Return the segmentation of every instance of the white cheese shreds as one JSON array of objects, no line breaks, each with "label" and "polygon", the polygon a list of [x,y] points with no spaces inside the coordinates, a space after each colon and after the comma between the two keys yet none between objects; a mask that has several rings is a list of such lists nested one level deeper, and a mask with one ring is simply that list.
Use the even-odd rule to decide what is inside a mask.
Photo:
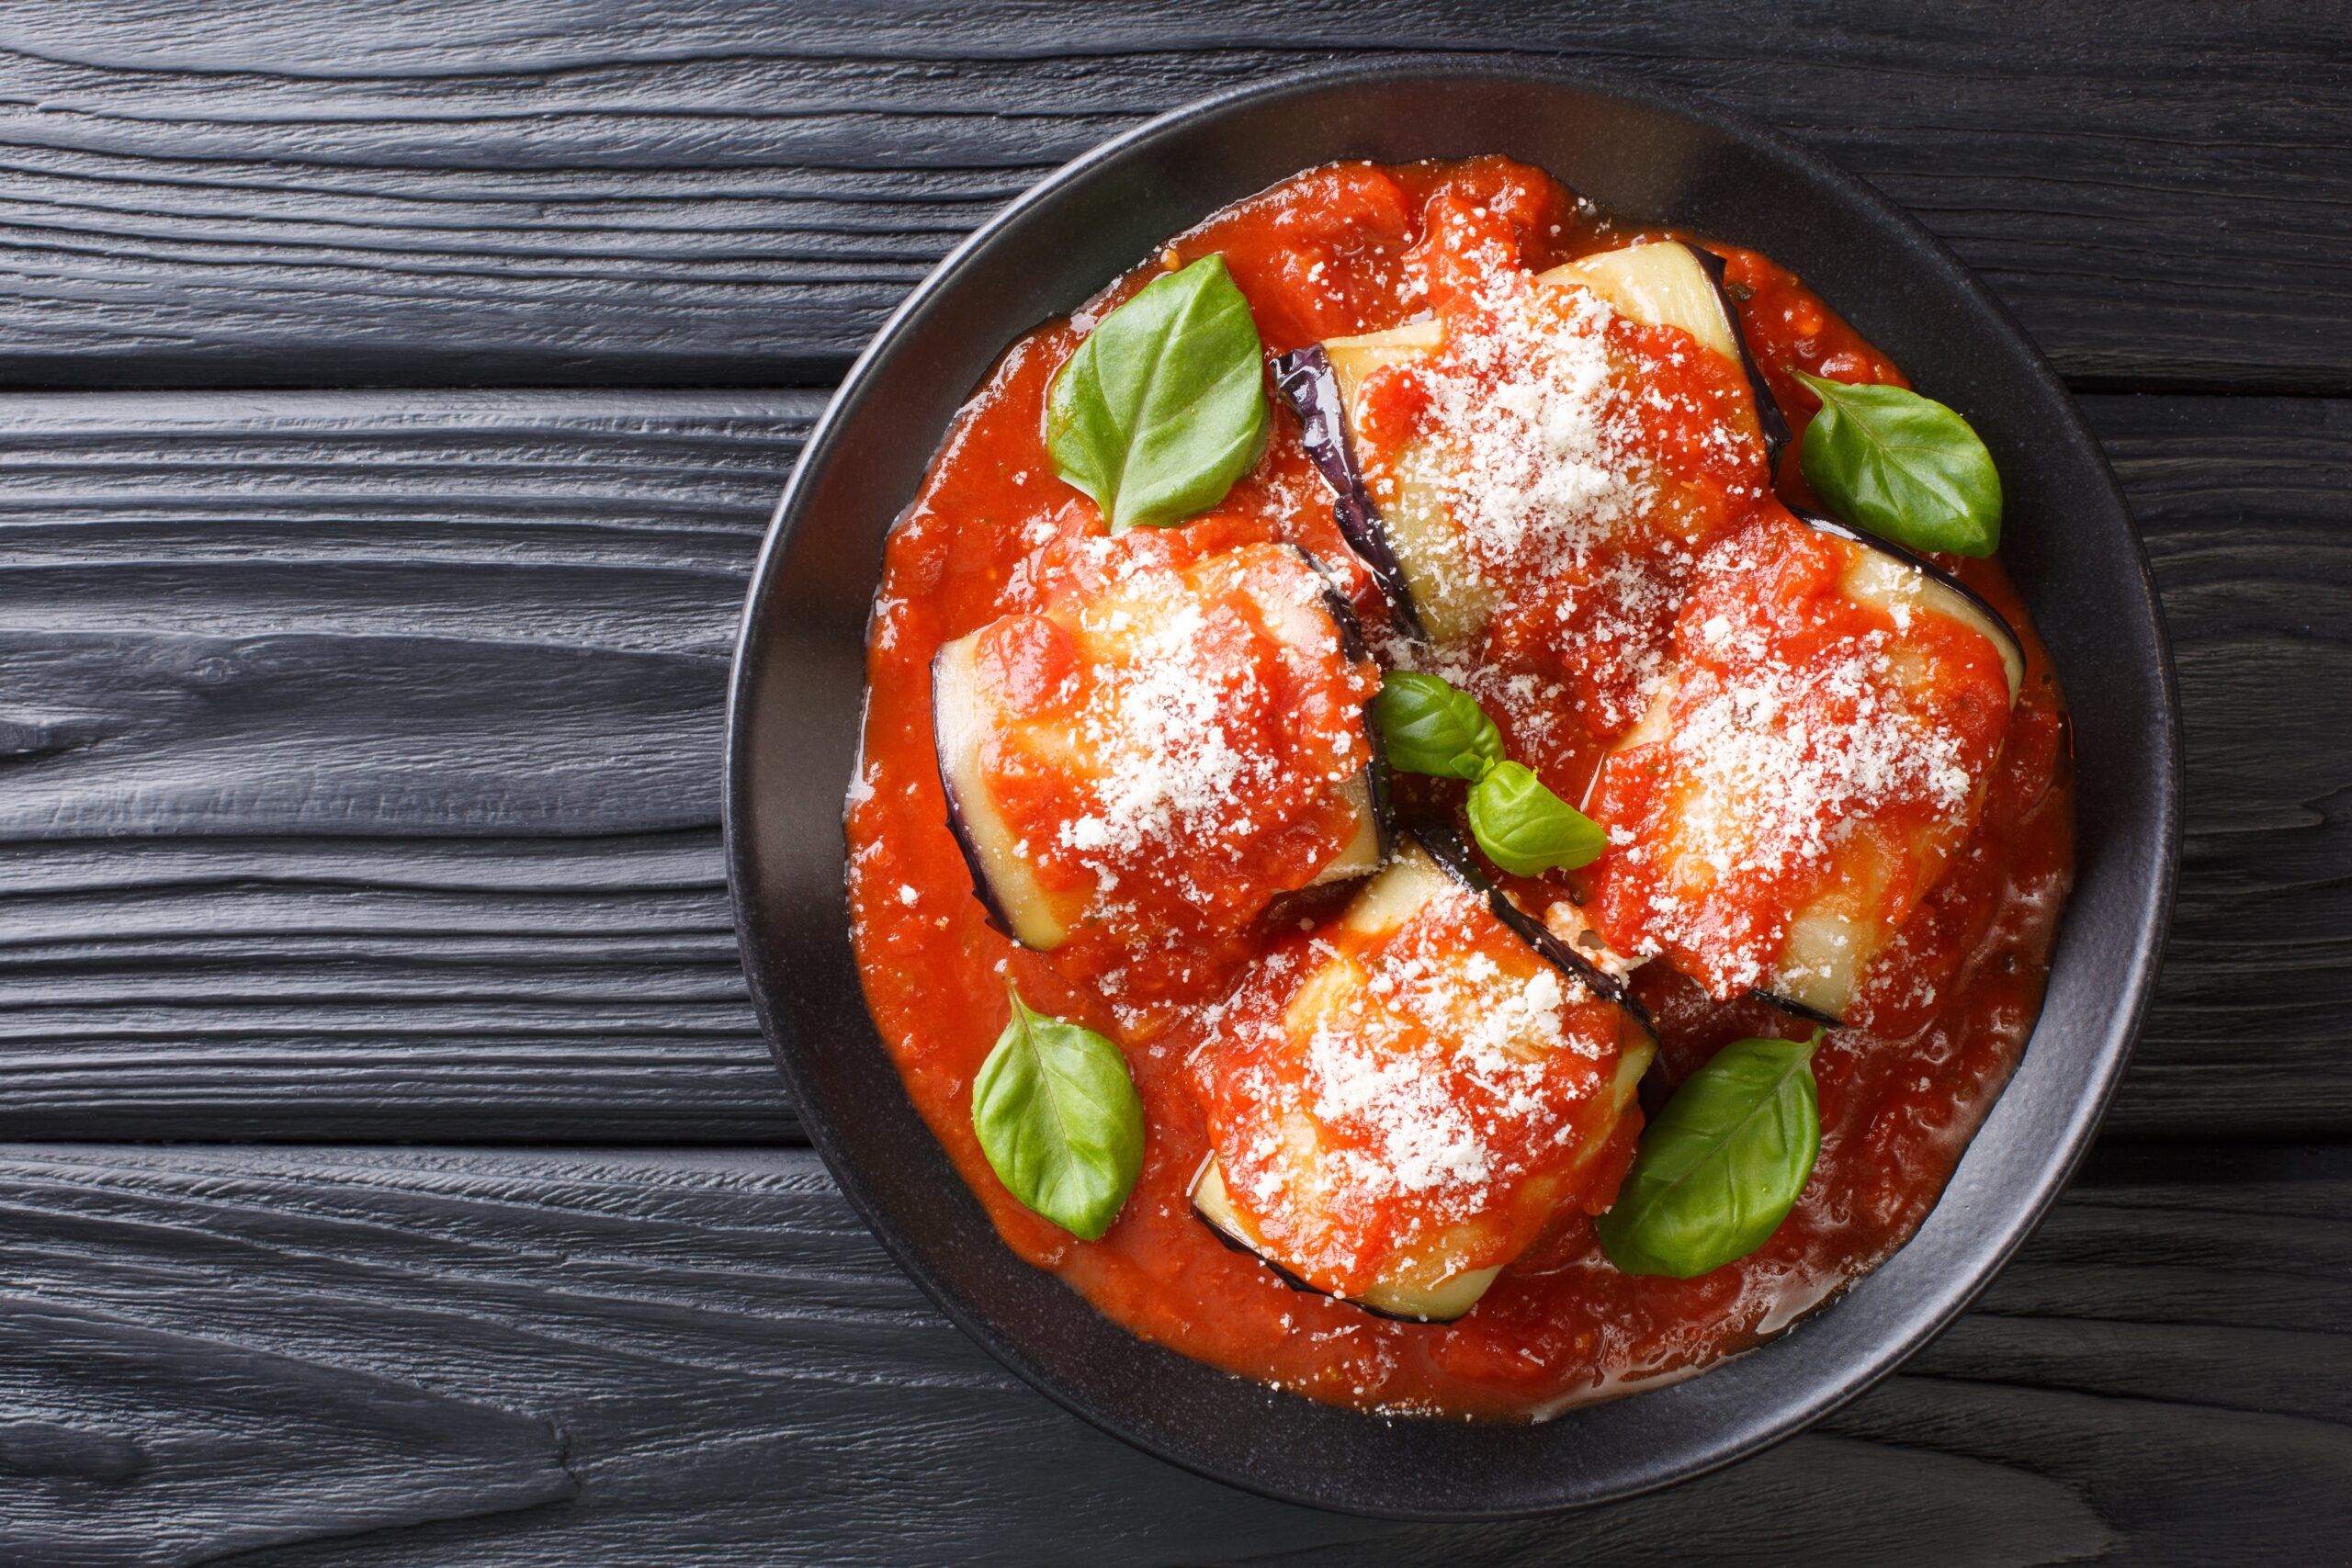
[{"label": "white cheese shreds", "polygon": [[1168,842],[1179,833],[1229,830],[1228,814],[1240,806],[1247,787],[1265,773],[1264,761],[1245,760],[1228,742],[1218,714],[1233,693],[1259,679],[1254,669],[1222,663],[1204,637],[1207,621],[1197,606],[1179,599],[1169,605],[1165,618],[1136,637],[1133,659],[1098,684],[1098,696],[1080,718],[1079,734],[1093,751],[1098,770],[1098,810],[1064,826],[1062,844],[1083,854],[1105,851],[1125,857],[1154,842]]},{"label": "white cheese shreds", "polygon": [[1421,569],[1461,578],[1448,586],[1469,592],[1500,592],[1535,573],[1571,576],[1622,519],[1645,503],[1648,489],[1634,473],[1635,452],[1604,335],[1611,311],[1598,298],[1581,290],[1532,289],[1520,278],[1504,277],[1478,316],[1453,323],[1443,354],[1420,373],[1429,403],[1426,423],[1442,454],[1421,473],[1442,496],[1463,548],[1458,560],[1424,559]]},{"label": "white cheese shreds", "polygon": [[[1854,629],[1792,637],[1766,618],[1781,612],[1760,602],[1744,613],[1717,613],[1689,626],[1690,655],[1674,693],[1661,774],[1671,781],[1668,815],[1636,840],[1611,830],[1625,863],[1660,874],[1646,900],[1643,951],[1682,951],[1707,964],[1718,987],[1768,984],[1781,922],[1746,917],[1747,888],[1812,886],[1850,873],[1849,846],[1860,828],[1899,809],[1927,813],[1926,833],[1951,833],[1963,827],[1979,795],[1980,745],[1960,728],[1900,629]],[[1741,583],[1760,566],[1747,543],[1733,540],[1710,558],[1705,572],[1716,585]]]},{"label": "white cheese shreds", "polygon": [[[1554,1169],[1588,1126],[1598,1070],[1617,1046],[1613,1034],[1570,1023],[1569,1008],[1592,1002],[1590,992],[1529,952],[1499,963],[1489,945],[1503,939],[1484,901],[1451,885],[1423,900],[1398,929],[1366,952],[1326,949],[1234,1019],[1227,1038],[1210,1048],[1230,1087],[1257,1110],[1227,1163],[1259,1213],[1324,1233],[1322,1246],[1346,1249],[1352,1230],[1410,1248],[1465,1222],[1492,1222],[1538,1168]],[[1325,1252],[1315,1262],[1349,1270],[1374,1260]],[[1403,1204],[1401,1235],[1378,1216]]]}]

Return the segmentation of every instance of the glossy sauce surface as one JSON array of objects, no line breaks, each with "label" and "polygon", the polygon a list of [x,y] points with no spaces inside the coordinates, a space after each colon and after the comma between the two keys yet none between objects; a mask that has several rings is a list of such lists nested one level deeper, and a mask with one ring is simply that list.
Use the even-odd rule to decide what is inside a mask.
[{"label": "glossy sauce surface", "polygon": [[[1250,303],[1268,351],[1386,329],[1463,300],[1498,266],[1536,271],[1628,240],[1540,172],[1487,158],[1459,164],[1314,170],[1216,216],[1109,289],[1073,321],[1049,323],[1011,347],[959,417],[889,544],[868,648],[870,708],[847,820],[854,939],[872,1012],[910,1095],[1010,1246],[1146,1339],[1321,1399],[1374,1408],[1521,1418],[1693,1369],[1784,1325],[1885,1257],[1917,1228],[2016,1062],[2039,1005],[2073,850],[2066,721],[2055,680],[1997,563],[1949,562],[2021,630],[2028,668],[1975,827],[1869,976],[1849,1021],[1816,1055],[1824,1141],[1812,1182],[1779,1234],[1750,1258],[1691,1281],[1623,1276],[1601,1258],[1576,1205],[1456,1324],[1396,1323],[1286,1285],[1262,1263],[1223,1244],[1192,1213],[1186,1195],[1210,1148],[1198,1083],[1174,1018],[1230,987],[1231,964],[1205,965],[1148,1002],[1103,995],[1098,959],[1022,950],[989,926],[949,829],[932,736],[930,660],[940,646],[1000,618],[1045,611],[1051,556],[1101,527],[1094,504],[1056,478],[1041,435],[1046,387],[1082,330],[1165,266],[1221,252]],[[1124,1046],[1148,1111],[1146,1168],[1119,1221],[1101,1242],[1082,1244],[1026,1211],[996,1182],[969,1126],[970,1083],[1003,1022],[1008,974],[1032,1006],[1102,1029]],[[1380,595],[1333,524],[1330,496],[1301,451],[1297,422],[1277,406],[1268,455],[1210,516],[1185,525],[1186,548],[1295,543],[1331,568],[1368,619],[1382,615]],[[1790,366],[1849,380],[1900,380],[1897,371],[1784,271],[1755,254],[1722,246],[1746,338],[1794,420],[1814,403],[1785,374]],[[1660,1021],[1659,1078],[1676,1082],[1732,1037],[1805,1032],[1757,1001],[1711,1002],[1695,984],[1651,964],[1635,985]],[[1514,750],[1576,801],[1624,716],[1566,695],[1553,700],[1577,722],[1543,725],[1536,706],[1497,711]],[[1340,908],[1349,887],[1286,897],[1236,942],[1244,958]],[[1736,477],[1699,501],[1705,532],[1727,534],[1772,500],[1742,494]],[[1715,369],[1701,364],[1668,403],[1701,407],[1724,395]],[[1513,638],[1506,621],[1492,646],[1528,661],[1559,659],[1551,639]],[[1459,788],[1411,780],[1406,807],[1449,810]],[[1579,889],[1548,882],[1511,884],[1529,908]],[[1792,444],[1778,480],[1784,500],[1807,503]],[[1615,671],[1562,670],[1564,688],[1598,692]],[[1692,472],[1704,472],[1717,444],[1694,437]]]}]

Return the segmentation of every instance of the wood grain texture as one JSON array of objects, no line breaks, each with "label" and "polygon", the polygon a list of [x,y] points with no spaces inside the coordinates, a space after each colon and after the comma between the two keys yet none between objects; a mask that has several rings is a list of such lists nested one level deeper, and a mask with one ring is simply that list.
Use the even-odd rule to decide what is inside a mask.
[{"label": "wood grain texture", "polygon": [[1633,6],[1560,0],[1489,11],[1431,0],[1295,0],[1105,6],[1062,0],[977,10],[924,0],[779,6],[643,1],[387,6],[366,0],[262,0],[224,9],[184,0],[17,0],[0,19],[0,376],[21,387],[513,382],[789,383],[831,378],[908,287],[965,231],[1057,164],[1159,110],[1351,50],[1530,51],[1689,92],[1789,131],[1915,210],[1987,277],[2067,374],[2103,386],[2352,390],[2352,272],[2343,244],[2352,207],[2352,53],[2332,10],[2284,3],[2220,7],[2171,0],[2125,10],[1980,3],[1923,11],[1894,0],[1816,12],[1684,0]]},{"label": "wood grain texture", "polygon": [[[0,9],[0,1139],[368,1139],[374,1147],[0,1145],[0,1563],[50,1565],[1148,1564],[1983,1565],[2352,1562],[2352,70],[2341,17],[2297,4],[1758,7],[1705,0],[1545,0],[1490,10],[1438,0],[738,4],[729,0],[18,1]],[[897,1274],[805,1149],[390,1147],[390,1143],[785,1143],[797,1134],[742,993],[715,827],[723,679],[745,573],[821,394],[759,389],[826,383],[937,255],[1058,162],[1172,104],[1366,48],[1533,53],[1693,93],[1792,133],[1914,209],[1981,271],[2079,389],[2168,394],[2085,400],[2143,524],[2180,655],[2191,808],[2179,917],[2156,1008],[2109,1125],[2113,1137],[1975,1309],[1882,1387],[1790,1444],[1685,1488],[1562,1522],[1404,1528],[1271,1505],[1172,1471],[1070,1419],[985,1359]],[[238,389],[194,396],[23,395],[40,386]],[[738,387],[731,392],[447,391],[451,386]],[[372,384],[423,393],[252,392]]]},{"label": "wood grain texture", "polygon": [[2188,810],[2178,904],[2158,994],[2109,1127],[2127,1134],[2195,1135],[2220,1126],[2250,1135],[2352,1132],[2352,533],[2342,523],[2352,494],[2352,404],[2325,400],[2090,399],[2085,404],[2130,497],[2157,573],[2178,671],[2187,746]]},{"label": "wood grain texture", "polygon": [[[78,395],[0,400],[12,437],[0,457],[0,639],[13,678],[0,697],[0,1134],[15,1136],[724,1141],[789,1136],[793,1128],[742,993],[714,825],[724,666],[745,571],[816,400],[807,394]],[[2352,1129],[2352,540],[2339,522],[2352,482],[2352,405],[2325,400],[2091,398],[2086,403],[2144,524],[2179,652],[2190,764],[2187,875],[2162,993],[2109,1126],[2130,1135],[2342,1135]]]},{"label": "wood grain texture", "polygon": [[1180,1473],[1080,1425],[1011,1379],[939,1317],[884,1258],[806,1151],[150,1149],[56,1145],[0,1151],[0,1337],[19,1374],[0,1397],[0,1560],[30,1563],[503,1564],[609,1562],[984,1564],[1433,1562],[1464,1564],[2041,1563],[2324,1560],[2352,1528],[2352,1360],[2340,1330],[2352,1305],[2352,1165],[2342,1149],[2233,1151],[2178,1145],[2157,1156],[2101,1156],[1979,1306],[1896,1378],[1804,1438],[1695,1485],[1575,1518],[1464,1529],[1391,1526],[1269,1504]]},{"label": "wood grain texture", "polygon": [[33,1135],[282,1135],[304,1126],[360,1137],[534,1137],[552,1124],[634,1138],[790,1135],[774,1076],[744,998],[715,833],[724,678],[747,570],[817,398],[457,394],[421,399],[356,396],[12,400],[0,466],[0,840],[9,845],[0,942],[0,1121]]},{"label": "wood grain texture", "polygon": [[782,479],[821,400],[812,393],[742,398],[576,393],[534,399],[460,392],[400,400],[368,396],[8,399],[0,518],[7,540],[0,644],[16,688],[0,743],[0,833],[56,838],[194,832],[460,835],[627,832],[700,827],[715,819],[718,784],[709,750],[745,581]]}]

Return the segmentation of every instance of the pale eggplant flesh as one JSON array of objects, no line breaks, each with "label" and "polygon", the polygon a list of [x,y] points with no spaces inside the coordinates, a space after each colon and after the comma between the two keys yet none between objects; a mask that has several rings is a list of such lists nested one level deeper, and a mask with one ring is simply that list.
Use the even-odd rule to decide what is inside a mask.
[{"label": "pale eggplant flesh", "polygon": [[1862,547],[1885,562],[1890,575],[1860,590],[1883,600],[1903,592],[1901,573],[1917,574],[1917,585],[1909,592],[1928,601],[1934,610],[1977,630],[1998,648],[2007,677],[2012,705],[2022,693],[2025,669],[2025,646],[2002,612],[1955,575],[1902,545],[1815,512],[1794,508],[1792,514],[1809,528]]},{"label": "pale eggplant flesh", "polygon": [[[1442,559],[1448,539],[1421,514],[1442,509],[1442,503],[1419,494],[1408,478],[1386,512],[1374,501],[1352,442],[1351,404],[1353,386],[1373,369],[1434,353],[1442,342],[1441,324],[1430,319],[1381,333],[1335,339],[1279,355],[1273,362],[1276,389],[1301,421],[1304,448],[1333,492],[1335,519],[1388,600],[1396,631],[1419,642],[1463,641],[1491,614],[1492,604],[1475,592],[1432,587],[1464,579]],[[1668,240],[1598,254],[1536,276],[1539,285],[1583,284],[1621,314],[1644,325],[1678,327],[1738,367],[1749,389],[1770,476],[1791,437],[1791,425],[1742,335],[1720,257],[1701,248]]]},{"label": "pale eggplant flesh", "polygon": [[[1065,942],[1081,908],[1049,895],[989,792],[982,765],[986,744],[1001,725],[977,679],[975,650],[985,627],[941,646],[932,664],[933,718],[937,768],[947,807],[947,824],[970,874],[975,894],[992,927],[1033,951],[1051,952]],[[1363,728],[1374,753],[1368,764],[1340,787],[1356,827],[1345,845],[1320,868],[1309,886],[1372,874],[1385,862],[1393,842],[1394,825],[1379,733],[1366,710]],[[1363,630],[1350,604],[1321,563],[1304,550],[1294,550],[1319,581],[1319,605],[1331,623],[1344,657],[1353,661],[1366,656]]]},{"label": "pale eggplant flesh", "polygon": [[993,928],[1030,949],[1048,952],[1067,940],[1068,930],[1027,859],[1017,852],[1018,838],[1001,816],[982,777],[980,762],[985,742],[993,727],[973,668],[978,632],[942,645],[932,663],[933,716],[937,769],[947,806],[947,825],[969,872],[975,895]]},{"label": "pale eggplant flesh", "polygon": [[[1649,1015],[1620,979],[1599,967],[1517,906],[1477,871],[1460,838],[1450,830],[1424,827],[1405,835],[1397,858],[1357,896],[1345,919],[1385,923],[1404,919],[1449,881],[1480,899],[1510,931],[1573,983],[1623,1010],[1638,1028],[1638,1043],[1623,1051],[1609,1087],[1610,1114],[1581,1149],[1579,1163],[1598,1156],[1637,1096],[1639,1084],[1656,1055],[1656,1034]],[[1378,1316],[1421,1322],[1453,1321],[1469,1312],[1499,1275],[1506,1264],[1438,1274],[1410,1263],[1345,1300]],[[1329,1294],[1285,1266],[1231,1198],[1217,1157],[1212,1153],[1195,1177],[1190,1197],[1196,1213],[1228,1245],[1256,1257],[1287,1285],[1308,1293]]]}]

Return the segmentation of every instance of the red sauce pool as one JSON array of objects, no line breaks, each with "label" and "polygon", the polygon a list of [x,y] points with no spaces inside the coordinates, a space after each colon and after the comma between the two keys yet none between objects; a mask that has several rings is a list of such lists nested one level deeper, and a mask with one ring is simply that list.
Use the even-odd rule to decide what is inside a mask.
[{"label": "red sauce pool", "polygon": [[[854,936],[871,1011],[913,1100],[1012,1247],[1139,1336],[1216,1365],[1329,1402],[1374,1409],[1521,1419],[1692,1371],[1784,1327],[1900,1247],[1934,1204],[1963,1148],[2015,1066],[2042,998],[2049,951],[2073,863],[2071,765],[2064,705],[2045,653],[1996,561],[1944,560],[2019,628],[2029,668],[1978,825],[1871,974],[1851,1021],[1815,1054],[1824,1143],[1806,1192],[1770,1242],[1747,1258],[1690,1281],[1619,1274],[1600,1254],[1588,1220],[1574,1217],[1504,1274],[1467,1317],[1452,1324],[1399,1323],[1285,1286],[1268,1267],[1223,1245],[1191,1212],[1186,1194],[1209,1145],[1182,1051],[1102,1000],[1081,958],[1024,951],[989,926],[949,829],[932,737],[929,661],[941,644],[1031,603],[1026,561],[1050,538],[1098,525],[1092,502],[1057,479],[1041,434],[1046,389],[1082,330],[1168,265],[1222,252],[1272,352],[1399,324],[1498,261],[1538,270],[1631,239],[1538,170],[1488,158],[1387,168],[1351,164],[1310,171],[1215,216],[1105,291],[1075,321],[1050,322],[1012,346],[957,417],[916,501],[890,538],[868,651],[869,710],[847,821]],[[1117,1223],[1099,1243],[1080,1242],[1029,1212],[1000,1186],[971,1132],[969,1087],[1004,1021],[1007,975],[1033,1008],[1081,1021],[1123,1043],[1148,1112],[1144,1173]],[[1793,419],[1814,405],[1787,370],[1900,383],[1900,373],[1792,276],[1755,253],[1713,245],[1726,259],[1747,339]],[[1212,525],[1222,542],[1292,541],[1348,575],[1359,605],[1374,611],[1379,595],[1340,536],[1290,413],[1277,405],[1268,457],[1218,507]],[[1724,1042],[1747,1034],[1804,1032],[1758,1002],[1710,1003],[1694,985],[1652,964],[1636,983],[1659,1020],[1663,1077],[1677,1082]],[[1808,504],[1792,445],[1779,478],[1781,499]]]}]

